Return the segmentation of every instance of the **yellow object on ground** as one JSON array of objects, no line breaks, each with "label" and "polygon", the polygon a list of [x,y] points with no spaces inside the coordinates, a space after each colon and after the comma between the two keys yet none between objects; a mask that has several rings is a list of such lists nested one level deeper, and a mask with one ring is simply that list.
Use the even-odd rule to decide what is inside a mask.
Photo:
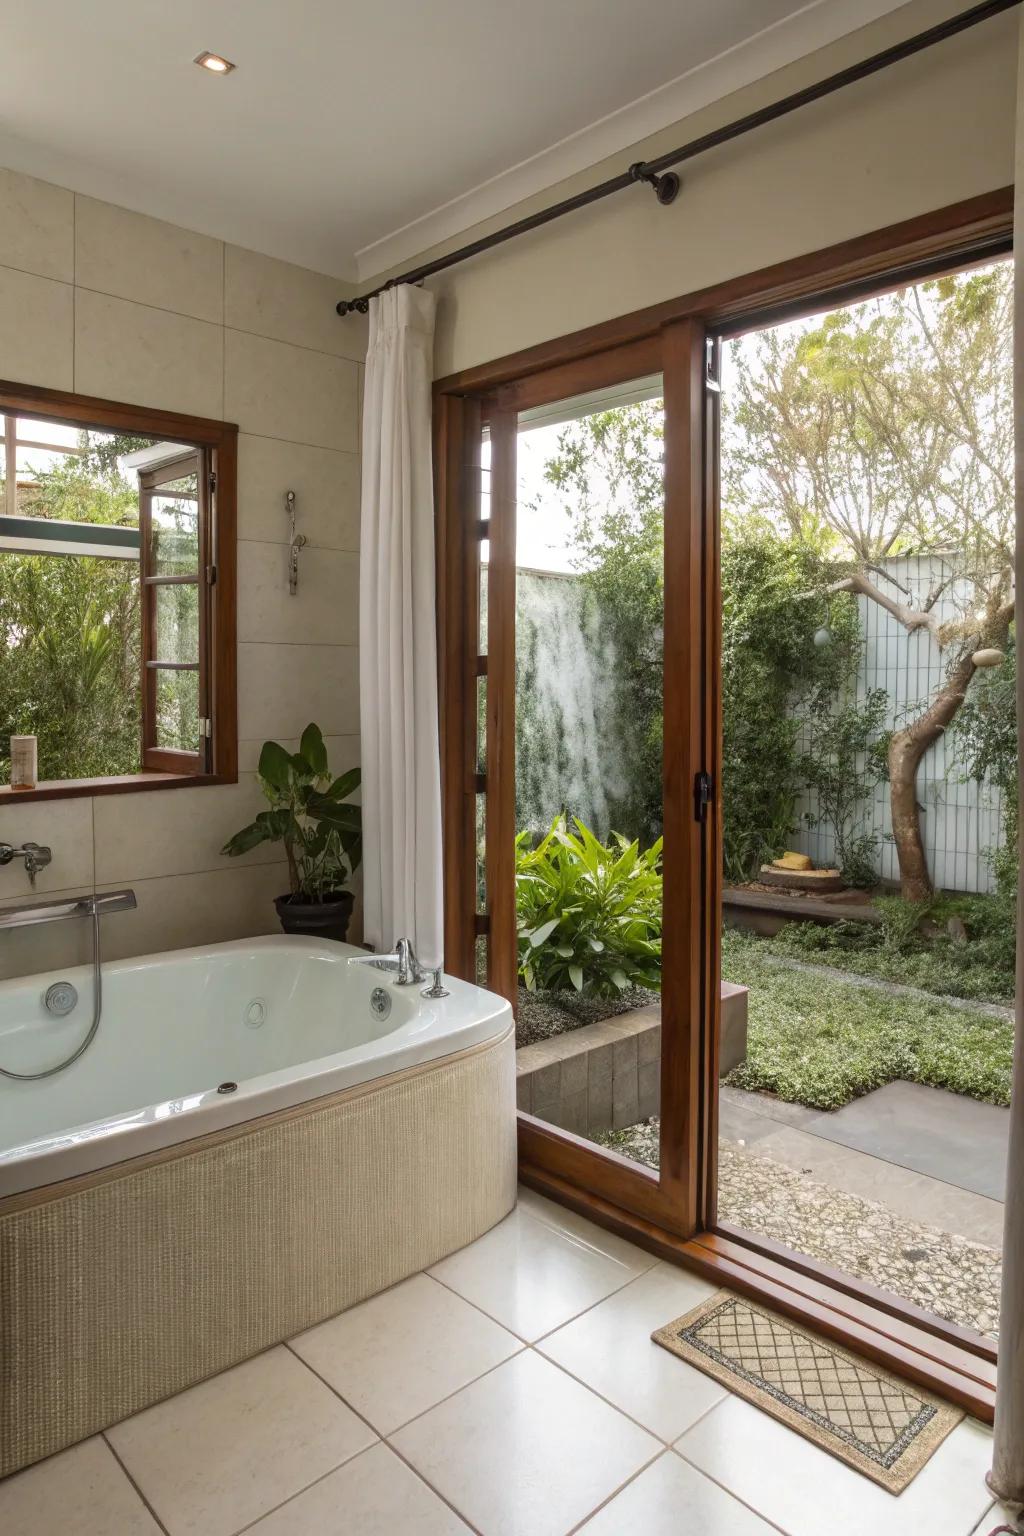
[{"label": "yellow object on ground", "polygon": [[796,871],[807,871],[812,869],[812,862],[809,856],[803,853],[788,851],[774,861],[774,868]]}]

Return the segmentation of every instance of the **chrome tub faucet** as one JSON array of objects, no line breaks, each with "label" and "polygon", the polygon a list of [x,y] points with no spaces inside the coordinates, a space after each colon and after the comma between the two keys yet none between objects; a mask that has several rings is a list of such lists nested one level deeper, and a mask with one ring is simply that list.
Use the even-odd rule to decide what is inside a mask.
[{"label": "chrome tub faucet", "polygon": [[426,971],[417,959],[411,941],[407,938],[399,938],[396,942],[395,953],[388,955],[369,954],[350,957],[348,964],[353,965],[371,965],[380,970],[397,971],[395,986],[407,986],[421,983],[429,978],[432,984],[424,990],[422,995],[429,998],[438,999],[448,996],[449,992],[443,985],[443,965]]}]

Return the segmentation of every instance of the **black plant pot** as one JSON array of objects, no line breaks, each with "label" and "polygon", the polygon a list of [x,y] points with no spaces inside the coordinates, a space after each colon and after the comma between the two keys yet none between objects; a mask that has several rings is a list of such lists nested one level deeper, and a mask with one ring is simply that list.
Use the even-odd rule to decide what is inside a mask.
[{"label": "black plant pot", "polygon": [[343,941],[346,937],[354,902],[352,892],[342,891],[328,893],[323,901],[316,902],[306,899],[302,893],[282,895],[275,899],[275,906],[283,931],[287,933]]}]

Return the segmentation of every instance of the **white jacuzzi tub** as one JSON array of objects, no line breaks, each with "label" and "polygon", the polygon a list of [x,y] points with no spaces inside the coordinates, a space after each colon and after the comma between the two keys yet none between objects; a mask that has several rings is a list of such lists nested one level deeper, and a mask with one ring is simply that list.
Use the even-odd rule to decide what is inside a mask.
[{"label": "white jacuzzi tub", "polygon": [[[348,957],[366,953],[351,946],[281,934],[104,964],[102,1020],[93,1043],[76,1063],[52,1077],[29,1083],[0,1077],[0,1198],[90,1171],[419,1065],[497,1037],[508,1031],[512,1014],[507,1002],[470,984],[446,977],[449,997],[435,1001],[422,996],[423,986],[395,987],[393,976],[370,965],[349,966]],[[76,1048],[92,1018],[92,971],[84,966],[59,973],[79,990],[79,1002],[67,1019],[52,1018],[42,1000],[54,973],[0,982],[0,1066],[26,1073],[48,1067]],[[375,1017],[370,1000],[378,988],[392,1004],[386,1020]]]},{"label": "white jacuzzi tub", "polygon": [[[515,1034],[508,1002],[465,982],[446,980],[451,995],[436,1002],[369,965],[348,966],[351,946],[279,935],[105,965],[103,1017],[93,1043],[68,1070],[34,1083],[0,1079],[0,1425],[0,1478],[273,1345],[439,1261],[502,1220],[516,1201]],[[92,1017],[92,973],[84,967],[64,973],[81,995],[68,1020],[52,1020],[41,1001],[53,974],[0,984],[0,1065],[29,1072],[57,1062],[80,1042]],[[388,1018],[375,1017],[370,1000],[376,987],[391,1004]]]}]

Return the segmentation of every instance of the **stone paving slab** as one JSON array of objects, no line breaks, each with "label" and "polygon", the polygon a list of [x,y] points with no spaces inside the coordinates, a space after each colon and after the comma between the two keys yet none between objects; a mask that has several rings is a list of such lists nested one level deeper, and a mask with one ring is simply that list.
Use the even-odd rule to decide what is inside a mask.
[{"label": "stone paving slab", "polygon": [[1005,1177],[1010,1113],[1007,1109],[920,1084],[900,1081],[888,1084],[836,1111],[820,1115],[801,1126],[813,1135],[851,1147],[881,1159],[997,1201],[1005,1199]]}]

